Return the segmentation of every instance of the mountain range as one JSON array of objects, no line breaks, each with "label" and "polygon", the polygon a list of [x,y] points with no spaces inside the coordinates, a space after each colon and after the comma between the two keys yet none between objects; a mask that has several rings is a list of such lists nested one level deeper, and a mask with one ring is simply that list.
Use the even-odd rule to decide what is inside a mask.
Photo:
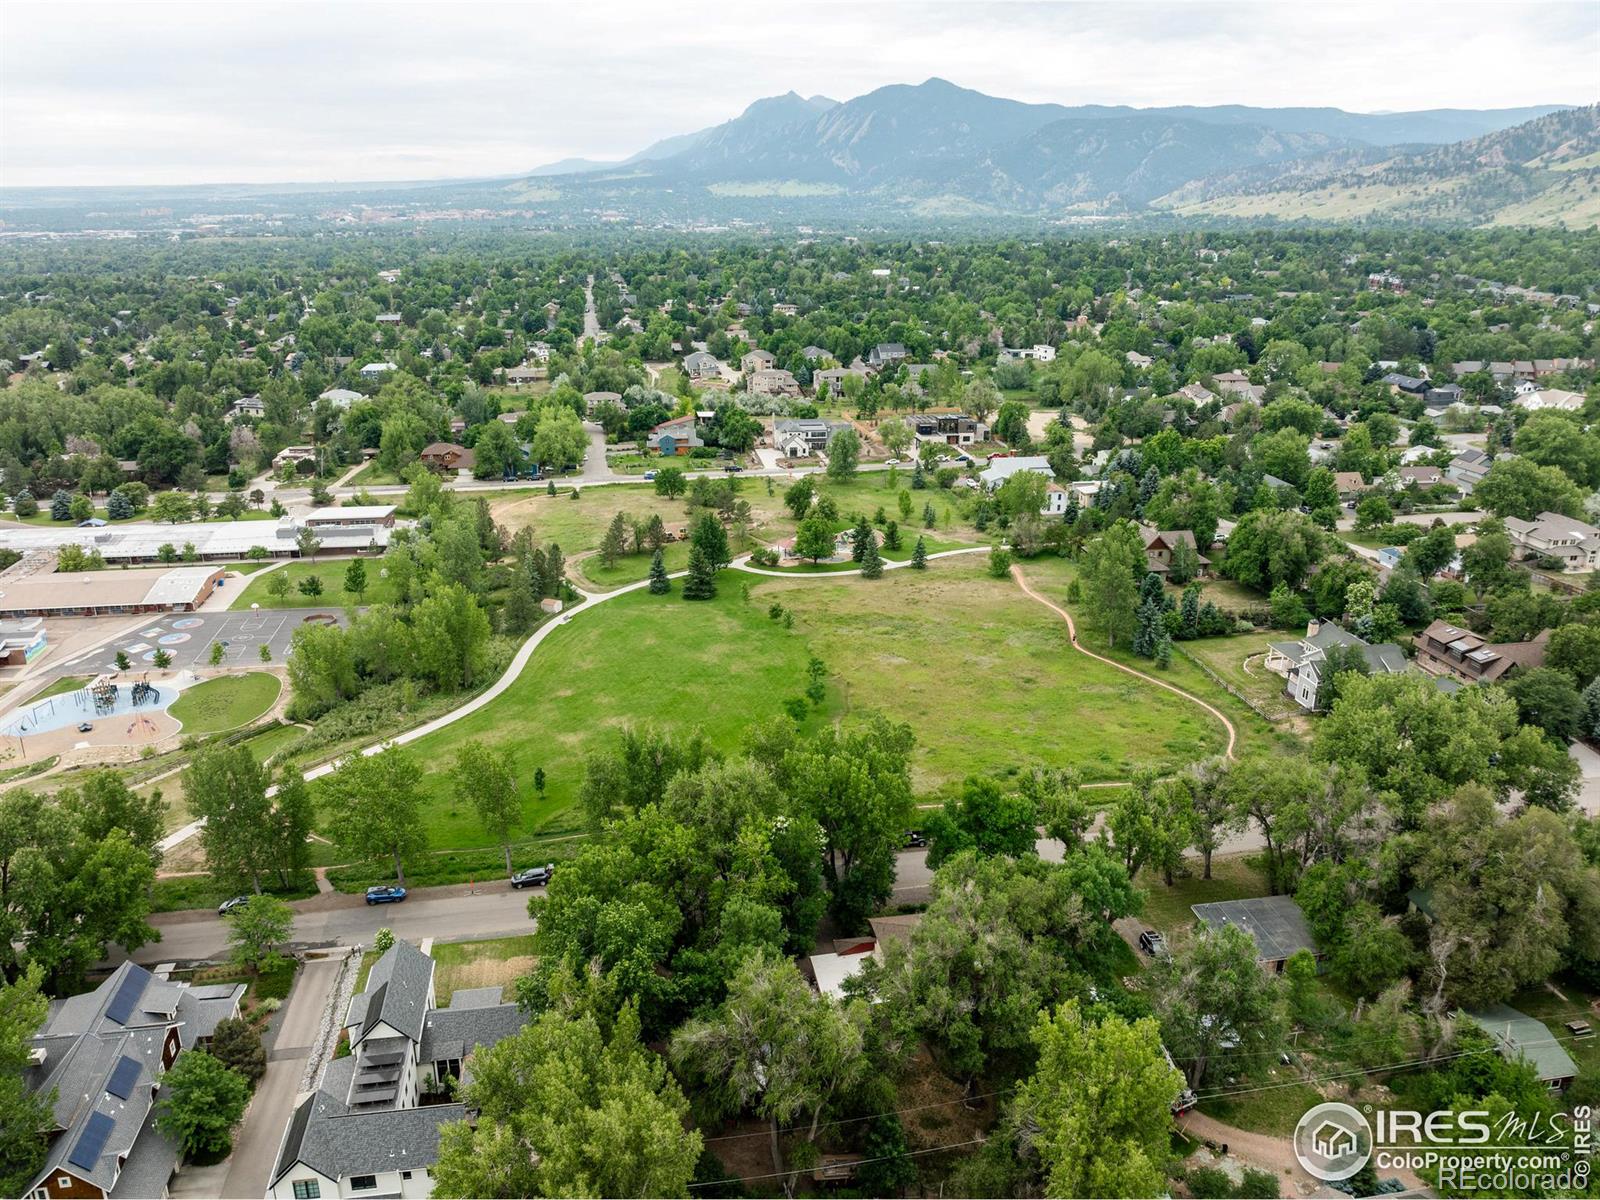
[{"label": "mountain range", "polygon": [[[743,200],[848,198],[867,210],[936,211],[1056,218],[1142,214],[1415,219],[1478,223],[1499,219],[1567,222],[1588,214],[1600,161],[1597,109],[1556,106],[1363,114],[1328,108],[1066,106],[1023,102],[987,95],[935,78],[918,85],[889,85],[847,101],[789,94],[758,100],[732,121],[658,142],[617,163],[573,158],[538,168],[508,186],[571,199],[599,196],[624,209],[654,193],[677,192]],[[1414,190],[1449,181],[1453,203],[1433,203]],[[1315,197],[1353,183],[1357,196],[1336,206]]]}]

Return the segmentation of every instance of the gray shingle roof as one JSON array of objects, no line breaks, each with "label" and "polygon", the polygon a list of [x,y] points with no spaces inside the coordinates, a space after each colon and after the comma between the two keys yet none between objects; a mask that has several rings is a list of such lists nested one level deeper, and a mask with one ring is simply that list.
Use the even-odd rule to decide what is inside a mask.
[{"label": "gray shingle roof", "polygon": [[1302,948],[1316,953],[1315,943],[1304,916],[1295,900],[1288,896],[1263,897],[1201,904],[1190,906],[1197,918],[1215,930],[1233,924],[1245,930],[1255,941],[1260,959],[1269,962],[1284,960]]},{"label": "gray shingle roof", "polygon": [[1578,1069],[1575,1062],[1547,1026],[1530,1016],[1503,1004],[1465,1012],[1466,1016],[1490,1033],[1500,1044],[1502,1052],[1509,1059],[1523,1058],[1533,1067],[1541,1081],[1548,1082],[1571,1079],[1577,1075]]},{"label": "gray shingle roof", "polygon": [[367,1113],[342,1113],[325,1117],[314,1110],[323,1093],[304,1100],[293,1116],[272,1180],[275,1185],[299,1162],[325,1176],[338,1179],[352,1175],[430,1168],[437,1160],[441,1126],[466,1119],[466,1109],[461,1103]]},{"label": "gray shingle roof", "polygon": [[[382,1020],[413,1041],[421,1040],[424,1015],[429,1002],[434,969],[434,960],[408,943],[398,940],[373,966],[368,976],[359,1037],[351,1039],[358,1041]],[[354,1000],[350,1012],[355,1013]]]},{"label": "gray shingle roof", "polygon": [[[526,1018],[517,1004],[502,1004],[492,1007],[451,1008],[435,1010],[428,1014],[421,1044],[420,1060],[425,1063],[463,1057],[474,1048],[492,1046],[516,1033],[525,1024]],[[454,1053],[443,1052],[453,1046]]]}]

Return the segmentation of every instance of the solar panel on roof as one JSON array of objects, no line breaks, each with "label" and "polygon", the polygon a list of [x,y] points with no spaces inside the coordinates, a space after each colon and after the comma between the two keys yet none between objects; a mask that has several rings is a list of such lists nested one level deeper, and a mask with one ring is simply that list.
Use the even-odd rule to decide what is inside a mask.
[{"label": "solar panel on roof", "polygon": [[101,1112],[94,1112],[90,1116],[80,1137],[68,1157],[68,1162],[86,1171],[93,1170],[97,1164],[115,1124],[111,1117]]},{"label": "solar panel on roof", "polygon": [[122,980],[106,1009],[106,1016],[119,1024],[127,1024],[128,1019],[132,1014],[139,997],[143,992],[144,981],[137,973],[130,971]]},{"label": "solar panel on roof", "polygon": [[141,1070],[141,1065],[138,1060],[124,1055],[118,1061],[106,1086],[106,1091],[112,1095],[125,1100],[130,1098]]}]

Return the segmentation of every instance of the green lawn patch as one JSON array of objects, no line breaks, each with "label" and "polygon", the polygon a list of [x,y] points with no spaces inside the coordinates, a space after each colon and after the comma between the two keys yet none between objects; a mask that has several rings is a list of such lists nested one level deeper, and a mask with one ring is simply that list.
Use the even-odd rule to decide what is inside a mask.
[{"label": "green lawn patch", "polygon": [[[152,890],[152,912],[166,912],[199,909],[214,909],[224,900],[241,893],[240,889],[226,886],[208,874],[158,878]],[[304,899],[317,894],[315,879],[311,871],[306,871],[286,888],[276,888],[274,880],[263,880],[263,890],[286,900]]]},{"label": "green lawn patch", "polygon": [[251,672],[246,674],[225,676],[204,682],[185,690],[169,709],[171,715],[183,724],[185,733],[214,733],[244,726],[265,714],[277,700],[281,689],[281,681],[277,676],[266,672]]},{"label": "green lawn patch", "polygon": [[84,675],[65,676],[57,680],[33,696],[31,702],[77,691],[86,686],[92,677]]},{"label": "green lawn patch", "polygon": [[1219,1084],[1223,1089],[1259,1087],[1258,1091],[1241,1091],[1234,1095],[1202,1100],[1198,1108],[1204,1114],[1241,1129],[1258,1133],[1282,1136],[1292,1135],[1297,1123],[1307,1110],[1323,1101],[1324,1097],[1310,1083],[1296,1082],[1292,1068],[1279,1067],[1272,1071],[1253,1073],[1249,1079],[1242,1077],[1234,1084]]},{"label": "green lawn patch", "polygon": [[[255,603],[264,608],[337,608],[350,604],[370,605],[394,601],[393,586],[381,573],[381,562],[377,559],[364,559],[367,588],[359,597],[344,591],[345,578],[351,558],[326,558],[310,562],[295,560],[268,574],[251,579],[229,606],[233,610],[249,609]],[[309,597],[300,591],[301,582],[313,576],[321,582],[322,592]],[[288,592],[280,597],[271,590],[272,580],[280,574],[288,579]]]},{"label": "green lawn patch", "polygon": [[[587,752],[608,745],[614,730],[651,724],[682,733],[698,727],[719,749],[734,751],[751,725],[781,715],[783,702],[804,691],[806,662],[814,652],[829,666],[828,700],[805,724],[840,718],[849,723],[880,711],[917,729],[916,782],[924,790],[958,782],[969,773],[1021,771],[1037,763],[1078,766],[1091,779],[1125,778],[1137,765],[1170,769],[1221,749],[1222,730],[1195,706],[1091,660],[1067,653],[1065,626],[1005,580],[993,580],[967,559],[937,561],[927,572],[896,571],[882,580],[782,580],[724,572],[716,600],[701,605],[639,591],[611,600],[551,634],[523,674],[497,701],[408,748],[427,772],[422,780],[434,849],[484,847],[487,842],[471,809],[454,798],[450,766],[455,749],[472,737],[514,749],[524,800],[524,828],[531,831],[575,800]],[[796,613],[793,630],[767,616],[774,601]],[[542,802],[530,786],[537,766],[547,773],[547,794]]]},{"label": "green lawn patch", "polygon": [[525,935],[468,942],[435,943],[431,950],[436,966],[434,983],[438,1005],[446,1008],[457,989],[501,986],[504,999],[510,999],[512,987],[518,978],[529,973],[535,964],[532,933]]},{"label": "green lawn patch", "polygon": [[1191,930],[1196,925],[1191,905],[1264,896],[1271,893],[1265,878],[1248,860],[1246,855],[1216,856],[1213,860],[1211,881],[1199,878],[1200,864],[1198,856],[1190,855],[1193,877],[1178,879],[1169,889],[1158,874],[1142,870],[1136,883],[1146,894],[1142,920],[1172,938]]},{"label": "green lawn patch", "polygon": [[[578,583],[592,585],[595,590],[609,591],[648,577],[652,557],[650,553],[624,555],[608,568],[597,554],[582,560],[577,569]],[[665,569],[670,574],[687,568],[689,542],[679,541],[666,544],[662,550]]]}]

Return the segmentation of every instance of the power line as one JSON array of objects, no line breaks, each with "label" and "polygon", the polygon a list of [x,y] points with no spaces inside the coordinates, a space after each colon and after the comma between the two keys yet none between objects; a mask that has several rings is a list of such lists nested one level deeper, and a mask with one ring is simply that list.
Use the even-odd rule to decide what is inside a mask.
[{"label": "power line", "polygon": [[[1021,1083],[1009,1087],[965,1097],[893,1109],[820,1123],[817,1127],[818,1130],[932,1109],[953,1106],[1010,1094],[1020,1089]],[[707,1143],[770,1136],[772,1132],[769,1128],[744,1133],[719,1135],[702,1139]],[[810,1129],[809,1123],[778,1130],[778,1135],[783,1135]]]},{"label": "power line", "polygon": [[[982,1144],[988,1139],[980,1137],[965,1141],[945,1144],[918,1150],[907,1151],[901,1154],[886,1155],[852,1161],[855,1167],[903,1158],[912,1158]],[[753,1176],[736,1176],[743,1183],[782,1178],[801,1173],[805,1169],[797,1168],[796,1170],[775,1172]],[[698,1188],[724,1186],[727,1180],[714,1180],[687,1184],[690,1189]]]}]

